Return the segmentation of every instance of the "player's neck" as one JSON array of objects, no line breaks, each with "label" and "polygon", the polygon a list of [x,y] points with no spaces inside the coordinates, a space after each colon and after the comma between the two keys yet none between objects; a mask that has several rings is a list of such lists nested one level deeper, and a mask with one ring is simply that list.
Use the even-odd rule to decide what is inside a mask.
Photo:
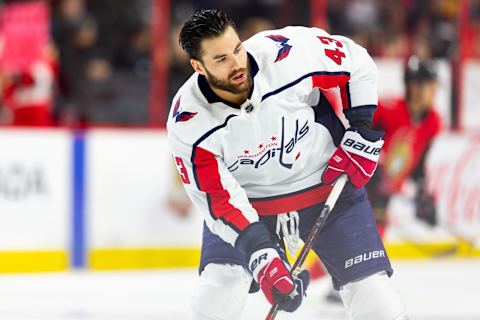
[{"label": "player's neck", "polygon": [[217,96],[226,101],[233,104],[240,105],[248,98],[248,92],[237,94],[233,93],[223,90],[217,88],[211,87],[213,91]]},{"label": "player's neck", "polygon": [[409,104],[409,112],[411,117],[414,122],[417,122],[422,119],[428,111],[428,105],[426,105],[419,101],[410,101]]}]

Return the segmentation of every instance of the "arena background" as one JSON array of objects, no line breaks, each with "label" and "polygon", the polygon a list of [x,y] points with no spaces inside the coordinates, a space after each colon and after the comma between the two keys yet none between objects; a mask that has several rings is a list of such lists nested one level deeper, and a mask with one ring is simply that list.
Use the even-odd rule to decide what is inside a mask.
[{"label": "arena background", "polygon": [[5,274],[78,270],[88,271],[195,268],[198,264],[202,219],[185,197],[168,150],[164,126],[172,96],[192,71],[178,45],[177,38],[180,24],[197,8],[215,7],[225,10],[237,20],[241,36],[245,38],[259,30],[297,24],[321,27],[333,34],[347,35],[366,47],[374,58],[379,70],[379,98],[387,99],[404,95],[403,66],[410,53],[424,54],[434,59],[439,75],[439,87],[434,104],[442,117],[443,130],[435,139],[426,159],[427,186],[434,196],[437,209],[437,222],[434,227],[419,221],[413,213],[411,196],[406,189],[391,199],[386,237],[387,252],[394,260],[433,261],[432,266],[447,261],[475,260],[480,258],[480,93],[480,1],[472,0],[415,1],[349,0],[192,1],[145,0],[135,1],[91,0],[55,0],[51,1],[3,1],[0,8],[1,30],[0,71],[3,91],[9,74],[27,70],[30,62],[40,57],[38,46],[49,44],[53,49],[57,68],[39,90],[52,112],[49,125],[27,126],[15,124],[5,98],[0,109],[0,271]]}]

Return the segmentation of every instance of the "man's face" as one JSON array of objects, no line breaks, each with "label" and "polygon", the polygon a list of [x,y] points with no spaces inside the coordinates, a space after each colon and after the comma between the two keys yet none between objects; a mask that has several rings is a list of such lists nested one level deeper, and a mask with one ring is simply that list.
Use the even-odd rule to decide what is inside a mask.
[{"label": "man's face", "polygon": [[437,86],[436,81],[432,80],[424,81],[419,82],[415,81],[411,81],[408,85],[409,92],[410,96],[409,101],[411,106],[413,106],[416,112],[420,112],[428,110],[433,104],[436,92],[436,88]]},{"label": "man's face", "polygon": [[201,60],[192,59],[191,63],[195,70],[205,76],[211,87],[236,94],[248,93],[252,85],[252,80],[250,74],[250,68],[247,57],[246,51],[236,32],[232,27],[228,27],[223,34],[218,37],[203,40],[201,44]]}]

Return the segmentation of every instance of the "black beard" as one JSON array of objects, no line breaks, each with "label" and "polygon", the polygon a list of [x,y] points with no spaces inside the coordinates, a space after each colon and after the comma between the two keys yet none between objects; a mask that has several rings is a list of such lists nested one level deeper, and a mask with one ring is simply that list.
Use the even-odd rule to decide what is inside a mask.
[{"label": "black beard", "polygon": [[240,72],[245,72],[247,77],[246,81],[240,85],[234,84],[229,81],[220,80],[214,76],[206,69],[205,70],[207,75],[206,77],[208,82],[211,87],[215,88],[235,94],[242,94],[250,91],[253,81],[250,72],[249,67],[246,69],[242,69],[233,71],[229,76],[228,79],[230,79],[234,76]]}]

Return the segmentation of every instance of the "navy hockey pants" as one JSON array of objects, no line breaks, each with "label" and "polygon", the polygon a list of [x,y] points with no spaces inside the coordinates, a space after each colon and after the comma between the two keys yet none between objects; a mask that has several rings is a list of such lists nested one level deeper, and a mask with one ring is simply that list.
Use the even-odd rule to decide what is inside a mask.
[{"label": "navy hockey pants", "polygon": [[[341,195],[317,238],[314,243],[313,249],[323,262],[332,278],[334,287],[338,290],[342,286],[350,282],[385,270],[389,276],[393,273],[385,248],[376,228],[375,220],[364,187],[355,191],[351,185],[347,185],[346,189]],[[207,263],[226,263],[242,265],[247,267],[247,257],[242,253],[213,233],[204,225],[200,270],[200,274]],[[299,229],[301,238],[306,239],[323,207],[322,203],[299,211],[300,221]],[[261,216],[260,220],[265,224],[275,239],[276,216]]]}]

